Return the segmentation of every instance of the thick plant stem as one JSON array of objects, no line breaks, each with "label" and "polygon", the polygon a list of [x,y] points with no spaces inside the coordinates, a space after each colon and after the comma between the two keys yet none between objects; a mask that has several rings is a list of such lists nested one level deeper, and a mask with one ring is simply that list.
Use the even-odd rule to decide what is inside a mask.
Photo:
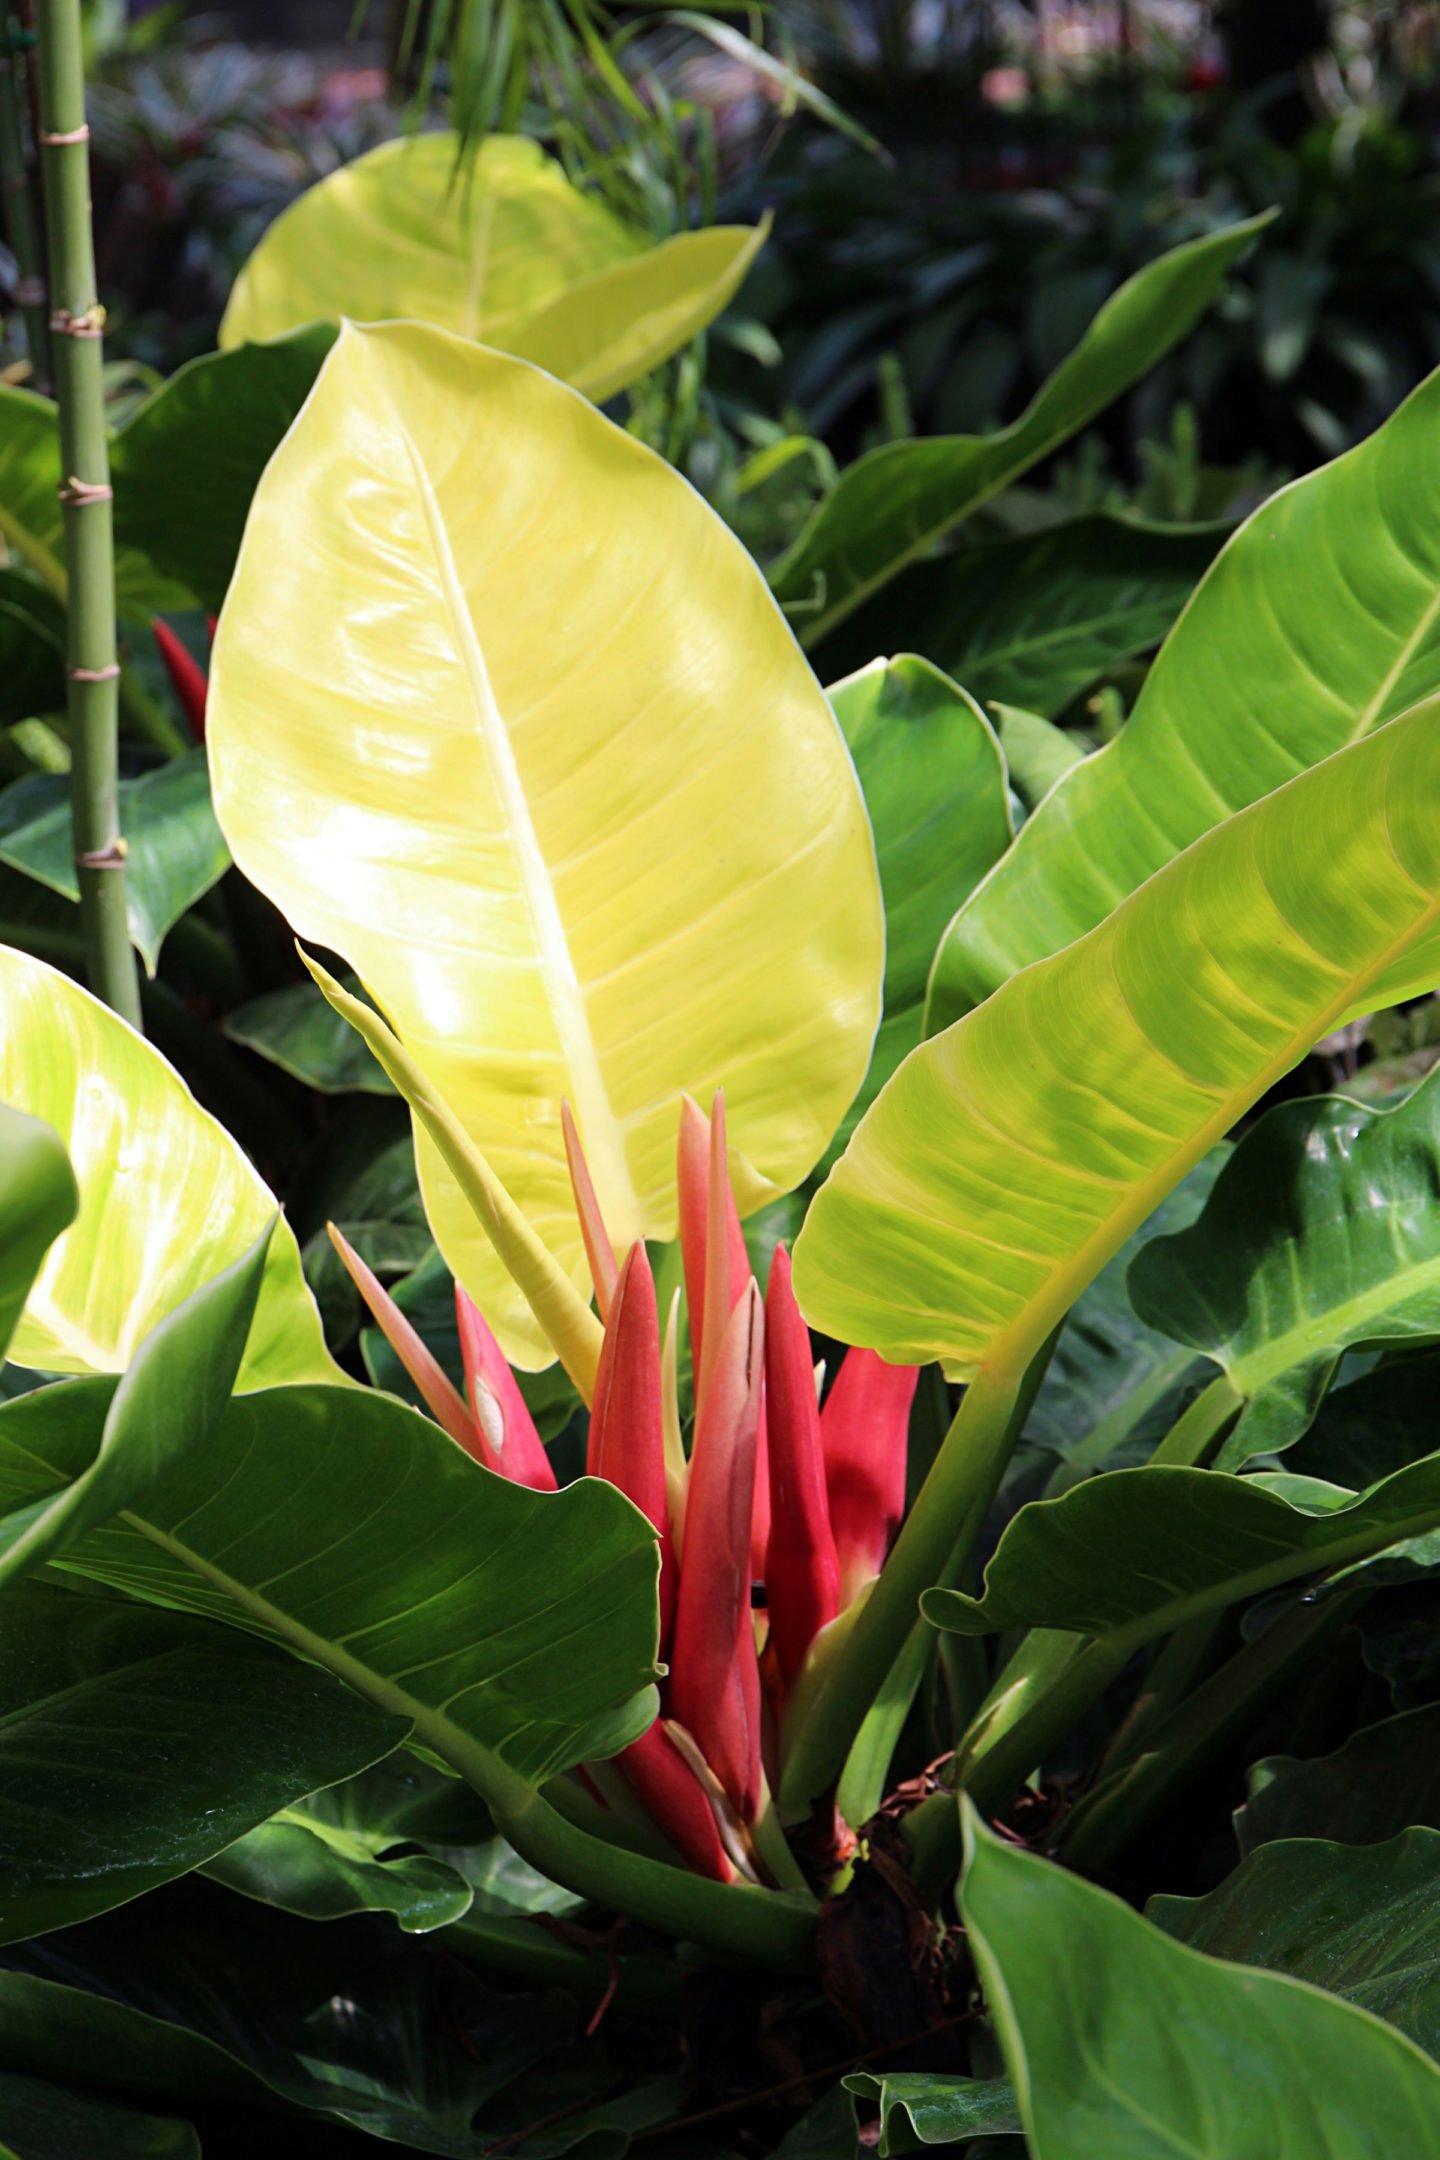
[{"label": "thick plant stem", "polygon": [[941,1580],[946,1569],[964,1565],[956,1547],[977,1535],[1024,1418],[1024,1375],[982,1375],[972,1381],[893,1550],[852,1628],[843,1636],[787,1735],[780,1801],[788,1814],[799,1810],[834,1781],[868,1712],[916,1623],[921,1593]]},{"label": "thick plant stem", "polygon": [[102,379],[102,310],[96,298],[79,0],[44,0],[37,23],[41,146],[45,179],[54,371],[59,410],[62,482],[60,487],[68,584],[67,677],[72,759],[71,794],[72,830],[88,981],[93,991],[138,1030],[141,1023],[138,979],[127,921],[124,856],[118,810],[118,662],[116,644],[111,500]]},{"label": "thick plant stem", "polygon": [[46,286],[33,174],[27,155],[23,115],[25,108],[25,55],[34,39],[9,17],[0,19],[0,182],[4,191],[4,227],[19,270],[17,297],[24,323],[32,376],[30,387],[41,390],[48,388],[50,373]]},{"label": "thick plant stem", "polygon": [[1177,1421],[1156,1449],[1151,1459],[1152,1464],[1193,1467],[1201,1464],[1206,1455],[1244,1406],[1244,1399],[1223,1372],[1207,1386]]}]

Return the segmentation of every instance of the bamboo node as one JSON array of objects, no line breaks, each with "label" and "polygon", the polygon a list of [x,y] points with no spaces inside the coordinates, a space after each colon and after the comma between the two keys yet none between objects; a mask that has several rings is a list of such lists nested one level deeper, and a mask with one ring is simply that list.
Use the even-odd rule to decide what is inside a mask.
[{"label": "bamboo node", "polygon": [[58,498],[62,505],[73,507],[86,507],[110,501],[113,497],[113,488],[107,483],[87,483],[72,475],[57,490]]},{"label": "bamboo node", "polygon": [[102,871],[124,869],[128,851],[126,842],[123,837],[117,836],[103,848],[79,853],[74,857],[77,868]]},{"label": "bamboo node", "polygon": [[68,679],[78,683],[98,683],[117,678],[122,674],[119,663],[113,663],[99,669],[88,669],[76,667],[67,667],[65,671]]},{"label": "bamboo node", "polygon": [[73,313],[63,308],[56,309],[50,316],[49,327],[54,334],[78,338],[102,338],[107,312],[97,300],[80,312]]},{"label": "bamboo node", "polygon": [[39,138],[41,144],[52,147],[59,147],[85,143],[90,139],[90,131],[88,125],[82,124],[79,128],[69,131],[59,132],[41,130]]}]

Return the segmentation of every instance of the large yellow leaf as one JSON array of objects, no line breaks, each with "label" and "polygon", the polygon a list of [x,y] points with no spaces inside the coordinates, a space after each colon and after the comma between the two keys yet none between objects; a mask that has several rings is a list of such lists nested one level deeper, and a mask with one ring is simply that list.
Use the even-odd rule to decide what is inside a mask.
[{"label": "large yellow leaf", "polygon": [[1017,1375],[1100,1267],[1238,1116],[1340,1020],[1440,982],[1440,706],[1431,701],[1297,778],[1193,844],[1073,946],[1016,974],[982,1005],[912,1053],[878,1097],[810,1211],[795,1252],[796,1289],[813,1324],[899,1361],[945,1357],[959,1373]]},{"label": "large yellow leaf", "polygon": [[726,306],[763,242],[766,228],[710,228],[657,244],[626,226],[605,203],[576,189],[536,143],[522,137],[490,136],[469,163],[460,163],[456,136],[441,132],[389,142],[327,177],[302,195],[267,232],[239,275],[221,326],[221,347],[273,338],[317,319],[419,320],[530,358],[597,400],[608,398],[680,348]]},{"label": "large yellow leaf", "polygon": [[[743,1205],[791,1186],[816,1160],[863,1077],[878,1013],[884,926],[870,828],[838,724],[756,567],[722,523],[669,467],[544,373],[430,328],[344,329],[307,405],[261,481],[214,649],[209,726],[217,814],[238,861],[305,937],[346,955],[441,1095],[575,1281],[587,1280],[564,1165],[559,1101],[571,1099],[613,1237],[674,1236],[673,1173],[678,1093],[726,1087]],[[428,1138],[418,1155],[428,1212],[444,1255],[523,1362],[549,1355]]]},{"label": "large yellow leaf", "polygon": [[[277,1202],[233,1139],[196,1101],[168,1062],[120,1019],[63,974],[27,955],[0,945],[0,1100],[43,1120],[58,1133],[71,1159],[80,1194],[79,1215],[48,1250],[7,1353],[16,1364],[58,1373],[123,1372],[147,1333],[198,1288],[244,1254],[276,1214]],[[303,1278],[295,1238],[283,1221],[275,1227],[239,1384],[241,1390],[304,1381],[345,1381],[325,1349],[319,1316]]]}]

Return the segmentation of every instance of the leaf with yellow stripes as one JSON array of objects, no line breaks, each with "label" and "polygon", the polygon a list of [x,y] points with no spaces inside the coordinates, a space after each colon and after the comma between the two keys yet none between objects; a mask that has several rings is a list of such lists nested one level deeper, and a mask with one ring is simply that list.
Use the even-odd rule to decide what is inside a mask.
[{"label": "leaf with yellow stripes", "polygon": [[[728,1089],[734,1169],[747,1210],[791,1186],[817,1159],[863,1077],[878,1016],[884,932],[873,841],[854,770],[834,716],[751,558],[681,478],[574,394],[535,369],[431,328],[344,328],[306,407],[262,478],[215,644],[208,723],[217,814],[238,862],[308,941],[344,954],[382,1008],[413,1061],[574,1282],[588,1279],[566,1171],[559,1104],[571,1100],[612,1238],[673,1237],[677,1096]],[[429,1133],[418,1131],[422,1191],[439,1245],[516,1360],[543,1364],[550,1353]]]},{"label": "leaf with yellow stripes", "polygon": [[1440,709],[1433,701],[1315,767],[1195,843],[1078,943],[1015,976],[984,1004],[912,1053],[880,1095],[812,1208],[795,1250],[796,1289],[812,1325],[900,1362],[942,1357],[963,1374],[1017,1375],[1097,1271],[1219,1137],[1325,1033],[1348,1016],[1426,990],[1440,978]]},{"label": "leaf with yellow stripes", "polygon": [[729,303],[769,228],[712,227],[680,234],[658,244],[624,224],[605,202],[574,187],[558,164],[526,137],[491,135],[467,161],[454,134],[432,133],[385,143],[307,190],[267,231],[239,275],[220,329],[221,348],[268,339],[322,319],[423,321],[530,359],[600,401],[629,385],[688,342]]}]

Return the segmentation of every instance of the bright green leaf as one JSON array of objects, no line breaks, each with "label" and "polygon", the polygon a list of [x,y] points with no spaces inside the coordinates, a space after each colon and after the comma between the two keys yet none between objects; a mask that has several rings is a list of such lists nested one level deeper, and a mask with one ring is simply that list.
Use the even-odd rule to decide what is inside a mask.
[{"label": "bright green leaf", "polygon": [[933,2146],[959,2145],[973,2139],[995,2135],[1019,2135],[1024,2131],[1013,2088],[1008,2079],[974,2079],[953,2075],[907,2072],[878,2075],[862,2072],[848,2075],[843,2082],[850,2091],[879,2105],[881,2160]]},{"label": "bright green leaf", "polygon": [[1246,1403],[1218,1461],[1221,1468],[1239,1468],[1252,1456],[1284,1449],[1305,1432],[1348,1346],[1424,1342],[1440,1335],[1440,1078],[1438,1072],[1395,1110],[1380,1113],[1339,1097],[1313,1098],[1275,1107],[1238,1145],[1196,1223],[1176,1234],[1154,1240],[1133,1263],[1128,1280],[1132,1299],[1143,1322],[1217,1360]]},{"label": "bright green leaf", "polygon": [[1440,2055],[1440,1831],[1411,1827],[1387,1843],[1348,1844],[1291,1838],[1256,1850],[1215,1890],[1202,1898],[1153,1897],[1145,1915],[1173,1938],[1207,1954],[1303,1979],[1384,2019],[1433,2056]]},{"label": "bright green leaf", "polygon": [[1088,745],[1035,713],[1001,703],[994,705],[996,723],[1012,786],[1028,812],[1032,812],[1064,773],[1081,760]]},{"label": "bright green leaf", "polygon": [[797,1293],[811,1323],[844,1341],[869,1344],[897,1363],[946,1357],[961,1371],[1019,1374],[1089,1281],[1240,1115],[1343,1018],[1431,987],[1440,976],[1440,834],[1432,808],[1440,789],[1440,732],[1434,707],[1421,707],[1234,817],[1167,866],[1082,941],[1015,977],[984,1005],[912,1054],[874,1104],[813,1205],[795,1251]]},{"label": "bright green leaf", "polygon": [[1062,948],[1100,922],[1128,894],[1218,822],[1440,689],[1440,537],[1429,514],[1440,400],[1440,374],[1425,383],[1374,436],[1335,463],[1287,488],[1259,509],[1219,556],[1151,668],[1133,714],[1113,743],[1070,773],[1023,831],[1009,857],[962,906],[935,960],[929,1025],[942,1026],[982,1000],[1015,971]]},{"label": "bright green leaf", "polygon": [[[121,1372],[154,1325],[251,1246],[277,1204],[238,1147],[161,1056],[89,994],[40,960],[0,947],[0,1098],[46,1120],[64,1140],[81,1190],[79,1218],[50,1251],[9,1351],[14,1362],[51,1372]],[[241,1375],[241,1387],[341,1376],[326,1352],[314,1304],[304,1286],[295,1239],[283,1221],[272,1237],[257,1314]]]},{"label": "bright green leaf", "polygon": [[455,135],[433,132],[387,142],[308,189],[269,229],[242,270],[221,324],[221,346],[268,339],[319,320],[383,321],[404,318],[449,330],[534,361],[598,402],[625,388],[688,342],[727,305],[763,241],[766,229],[712,227],[678,235],[658,245],[624,225],[604,201],[575,188],[558,165],[527,137],[492,135],[463,163]]},{"label": "bright green leaf", "polygon": [[[586,1280],[560,1129],[560,1099],[571,1100],[612,1239],[673,1236],[677,1097],[727,1087],[733,1168],[747,1213],[810,1170],[863,1078],[878,1012],[883,926],[871,831],[840,729],[748,555],[677,474],[579,398],[534,369],[429,328],[346,329],[259,490],[215,648],[208,724],[217,813],[242,867],[306,938],[347,957],[442,1100],[571,1282]],[[418,1145],[422,1189],[439,1246],[518,1364],[537,1365],[552,1354],[427,1130]]]},{"label": "bright green leaf", "polygon": [[47,1123],[0,1103],[0,1357],[4,1356],[47,1250],[75,1218],[79,1200],[69,1158],[56,1133]]},{"label": "bright green leaf", "polygon": [[1018,420],[994,434],[905,440],[872,450],[850,467],[773,573],[772,584],[810,645],[816,644],[875,590],[930,550],[954,526],[1084,426],[1178,343],[1216,299],[1225,276],[1269,219],[1260,217],[1182,245],[1142,269],[1105,303],[1078,347],[1047,381]]},{"label": "bright green leaf", "polygon": [[1440,2138],[1440,2071],[1404,2036],[1364,2011],[1289,1976],[1218,1962],[1171,1940],[1112,1895],[982,1829],[967,1809],[961,1903],[963,1918],[1020,2103],[1032,2160],[1154,2160],[1171,2153],[1197,2160],[1395,2160],[1396,2154],[1428,2152]]},{"label": "bright green leaf", "polygon": [[1031,1625],[1107,1637],[1118,1651],[1170,1631],[1192,1618],[1299,1578],[1326,1574],[1440,1525],[1440,1455],[1431,1455],[1339,1506],[1328,1488],[1321,1489],[1322,1513],[1300,1505],[1253,1479],[1170,1465],[1118,1470],[1080,1485],[1056,1499],[1026,1504],[1007,1526],[986,1571],[981,1597],[938,1588],[925,1592],[922,1609],[933,1624],[965,1635]]},{"label": "bright green leaf", "polygon": [[970,697],[924,659],[902,655],[873,662],[827,692],[856,764],[874,832],[886,913],[884,1012],[864,1082],[828,1152],[838,1154],[863,1111],[901,1061],[922,1039],[925,987],[934,947],[960,893],[976,884],[1012,838],[1004,763],[993,729]]},{"label": "bright green leaf", "polygon": [[472,1890],[463,1875],[445,1861],[422,1853],[402,1853],[386,1861],[379,1856],[394,1838],[384,1833],[366,1838],[318,1819],[301,1807],[286,1809],[254,1828],[207,1863],[204,1872],[212,1879],[237,1892],[309,1919],[328,1920],[364,1911],[392,1913],[406,1932],[423,1933],[462,1917],[472,1902]]},{"label": "bright green leaf", "polygon": [[[63,600],[67,591],[61,506],[57,495],[61,480],[57,409],[50,399],[0,383],[0,537],[11,556],[38,577],[53,595]],[[167,607],[186,604],[186,588],[152,569],[141,554],[123,545],[116,549],[116,604],[121,616],[144,616]]]},{"label": "bright green leaf", "polygon": [[[231,861],[212,809],[205,751],[197,748],[119,785],[120,818],[127,846],[126,891],[131,937],[153,978],[165,935],[185,911],[222,876]],[[77,899],[67,777],[44,774],[19,781],[0,794],[0,859],[70,899]]]},{"label": "bright green leaf", "polygon": [[199,1865],[282,1806],[387,1754],[407,1737],[406,1720],[380,1711],[315,1668],[232,1628],[120,1599],[31,1582],[4,1592],[0,1607],[6,1654],[0,1673],[0,1942],[23,1938],[88,1919]]}]

